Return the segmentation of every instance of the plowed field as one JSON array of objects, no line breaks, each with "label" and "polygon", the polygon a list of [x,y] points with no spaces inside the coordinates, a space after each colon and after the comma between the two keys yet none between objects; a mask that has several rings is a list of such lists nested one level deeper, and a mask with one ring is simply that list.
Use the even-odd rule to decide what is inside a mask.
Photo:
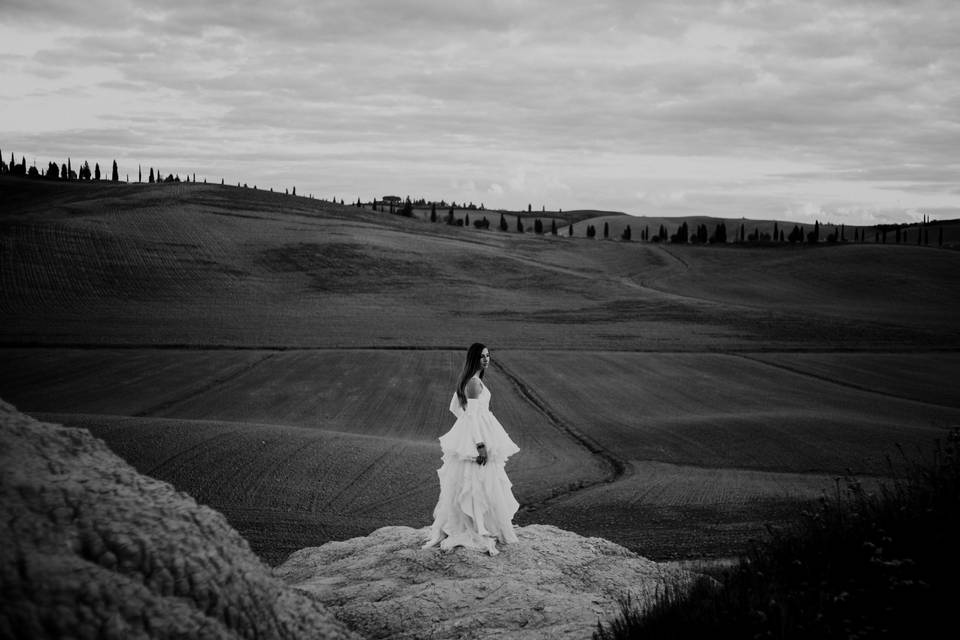
[{"label": "plowed field", "polygon": [[460,228],[272,193],[214,185],[138,185],[2,179],[0,189],[0,397],[39,417],[89,429],[140,470],[171,483],[224,513],[264,558],[276,563],[296,548],[357,535],[388,524],[428,525],[437,495],[438,438],[454,421],[447,408],[466,345],[485,341],[495,356],[489,379],[493,410],[522,450],[507,466],[522,505],[518,523],[541,522],[612,539],[655,559],[730,555],[769,524],[791,516],[848,470],[865,475],[890,473],[884,455],[926,448],[960,418],[960,327],[957,323],[960,252],[913,246],[863,245],[764,248],[655,245]]},{"label": "plowed field", "polygon": [[[509,367],[545,398],[562,422],[576,426],[609,450],[626,459],[667,462],[682,465],[796,472],[879,474],[887,471],[883,456],[896,453],[898,444],[911,451],[927,446],[949,426],[960,423],[957,392],[945,393],[945,386],[939,385],[941,396],[952,396],[941,404],[890,395],[881,385],[872,391],[873,380],[884,380],[901,366],[918,366],[919,357],[888,354],[883,360],[885,375],[874,355],[860,364],[861,370],[870,369],[873,377],[861,376],[861,388],[777,366],[781,357],[790,364],[796,360],[795,354],[764,354],[761,359],[739,355],[711,354],[590,353],[546,352],[511,354]],[[955,379],[960,372],[960,359],[930,355],[925,366],[926,381]],[[843,376],[842,366],[855,369],[858,356],[848,355],[838,362],[836,376]],[[818,361],[824,370],[831,360],[822,355]]]}]

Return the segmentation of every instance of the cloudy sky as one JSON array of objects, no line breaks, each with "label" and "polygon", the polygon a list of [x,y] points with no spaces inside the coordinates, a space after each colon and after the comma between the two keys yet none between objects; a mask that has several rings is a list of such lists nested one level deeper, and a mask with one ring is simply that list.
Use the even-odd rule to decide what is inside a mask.
[{"label": "cloudy sky", "polygon": [[878,221],[960,217],[960,2],[885,1],[841,2],[637,2],[630,0],[505,0],[460,2],[452,0],[204,0],[0,0],[0,151],[45,168],[48,161],[99,162],[104,169],[116,158],[121,172],[136,180],[137,165],[196,177],[352,200],[387,194],[484,203],[489,207],[617,210],[639,215],[701,214],[870,224]]}]

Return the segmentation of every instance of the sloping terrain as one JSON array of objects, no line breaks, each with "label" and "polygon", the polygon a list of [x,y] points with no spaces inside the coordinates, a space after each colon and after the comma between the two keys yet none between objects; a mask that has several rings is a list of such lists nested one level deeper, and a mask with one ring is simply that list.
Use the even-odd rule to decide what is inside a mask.
[{"label": "sloping terrain", "polygon": [[859,348],[917,345],[937,348],[958,338],[948,292],[957,290],[957,252],[899,246],[848,246],[776,251],[603,242],[453,227],[295,197],[216,185],[68,185],[9,179],[0,182],[5,204],[0,217],[0,311],[4,318],[0,339],[4,344],[277,347],[443,346],[456,348],[484,335],[497,348],[550,347],[620,349],[835,348],[845,340]]},{"label": "sloping terrain", "polygon": [[85,431],[36,422],[0,401],[0,536],[0,582],[4,586],[0,607],[0,635],[6,638],[114,637],[119,638],[357,638],[315,600],[281,582],[219,514],[164,483],[141,475]]},{"label": "sloping terrain", "polygon": [[[682,246],[598,240],[456,227],[304,198],[221,185],[64,183],[0,178],[0,346],[0,396],[29,413],[92,430],[139,470],[168,481],[221,511],[274,564],[296,548],[363,534],[384,525],[428,525],[440,458],[436,438],[453,422],[446,409],[465,349],[473,341],[485,342],[493,353],[493,409],[522,450],[507,468],[523,507],[517,522],[555,524],[669,557],[732,554],[769,519],[781,518],[842,472],[885,473],[883,454],[928,441],[958,419],[957,368],[960,252],[904,245],[845,245],[767,248]],[[675,491],[643,491],[673,476]],[[721,497],[707,486],[728,486]]]}]

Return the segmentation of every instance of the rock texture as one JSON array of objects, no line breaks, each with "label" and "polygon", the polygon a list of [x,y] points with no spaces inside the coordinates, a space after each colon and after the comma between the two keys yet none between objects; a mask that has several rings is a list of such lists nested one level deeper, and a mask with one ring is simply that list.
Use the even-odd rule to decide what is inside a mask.
[{"label": "rock texture", "polygon": [[589,638],[599,619],[606,622],[619,611],[619,598],[628,593],[642,606],[668,584],[681,589],[691,581],[694,575],[645,559],[605,539],[583,537],[551,526],[533,525],[517,529],[519,543],[505,547],[494,557],[460,548],[449,552],[419,548],[427,535],[428,528],[384,527],[366,536],[297,551],[274,571],[288,583],[317,596],[345,622],[368,638],[578,638]]},{"label": "rock texture", "polygon": [[0,638],[356,638],[309,594],[290,588],[276,578],[221,515],[166,484],[141,475],[85,430],[38,423],[0,402]]},{"label": "rock texture", "polygon": [[420,549],[428,528],[386,527],[366,536],[298,551],[272,572],[221,515],[164,483],[139,474],[85,430],[36,422],[0,402],[0,638],[345,638],[588,638],[599,620],[606,621],[618,612],[619,598],[628,592],[642,605],[666,585],[684,587],[693,575],[645,559],[607,540],[583,537],[549,526],[534,525],[518,529],[519,543],[505,547],[494,557],[462,549],[446,552]]}]

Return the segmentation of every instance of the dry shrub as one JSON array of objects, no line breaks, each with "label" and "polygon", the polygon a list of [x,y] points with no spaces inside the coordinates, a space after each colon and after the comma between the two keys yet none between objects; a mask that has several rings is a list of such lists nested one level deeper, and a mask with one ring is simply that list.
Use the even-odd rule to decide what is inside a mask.
[{"label": "dry shrub", "polygon": [[620,617],[605,626],[599,623],[594,639],[714,637],[761,638],[869,638],[934,637],[952,626],[952,608],[957,600],[956,574],[960,568],[960,554],[956,553],[956,541],[960,539],[960,428],[954,428],[944,441],[936,441],[931,455],[921,461],[908,461],[907,472],[870,490],[855,477],[838,478],[835,494],[822,497],[816,509],[802,513],[794,524],[780,529],[770,528],[768,538],[754,544],[737,566],[710,579],[705,578],[685,593],[667,589],[646,612],[640,612],[636,605],[625,599]]}]

